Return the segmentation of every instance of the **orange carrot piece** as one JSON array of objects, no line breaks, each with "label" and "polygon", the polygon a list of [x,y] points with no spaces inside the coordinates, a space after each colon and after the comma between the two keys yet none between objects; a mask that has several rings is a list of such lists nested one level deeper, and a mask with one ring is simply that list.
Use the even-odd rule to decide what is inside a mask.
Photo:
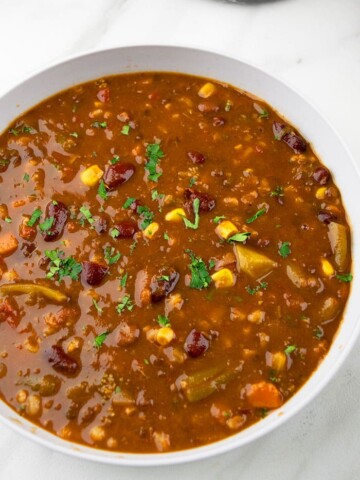
[{"label": "orange carrot piece", "polygon": [[6,233],[1,236],[0,237],[0,256],[7,256],[11,254],[16,250],[18,246],[18,242],[16,238],[10,233]]},{"label": "orange carrot piece", "polygon": [[283,397],[281,393],[273,384],[264,381],[254,384],[250,384],[246,386],[246,396],[248,401],[251,406],[259,408],[265,408],[272,409],[280,407],[283,403]]}]

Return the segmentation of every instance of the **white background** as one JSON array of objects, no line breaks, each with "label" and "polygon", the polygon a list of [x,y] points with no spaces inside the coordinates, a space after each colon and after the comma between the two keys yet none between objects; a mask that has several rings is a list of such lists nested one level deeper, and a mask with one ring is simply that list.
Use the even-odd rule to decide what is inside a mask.
[{"label": "white background", "polygon": [[[299,90],[321,109],[349,146],[355,158],[360,161],[360,0],[282,0],[253,5],[237,5],[216,0],[0,0],[0,95],[32,72],[64,57],[85,51],[127,44],[153,43],[190,45],[215,49],[224,53],[248,60],[281,77]],[[218,479],[280,480],[285,479],[354,480],[360,478],[360,342],[359,340],[345,364],[324,391],[307,408],[276,431],[250,445],[226,455],[188,465],[147,469],[124,468],[93,464],[57,454],[27,440],[0,425],[0,480],[44,480],[155,479],[159,480],[186,479],[209,480]]]}]

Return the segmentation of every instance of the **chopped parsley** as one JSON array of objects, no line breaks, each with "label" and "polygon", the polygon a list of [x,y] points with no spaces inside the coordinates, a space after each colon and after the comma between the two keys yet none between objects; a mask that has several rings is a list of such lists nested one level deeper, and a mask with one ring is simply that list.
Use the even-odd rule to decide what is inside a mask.
[{"label": "chopped parsley", "polygon": [[116,239],[120,234],[119,230],[115,228],[111,229],[109,233],[110,233],[110,236],[114,239]]},{"label": "chopped parsley", "polygon": [[25,173],[23,177],[23,180],[27,182],[29,182],[30,178],[30,175],[27,173]]},{"label": "chopped parsley", "polygon": [[107,191],[105,184],[103,180],[101,180],[99,184],[98,190],[98,194],[103,200],[107,200],[108,196]]},{"label": "chopped parsley", "polygon": [[79,138],[77,137],[79,136],[77,132],[71,132],[69,135],[75,138]]},{"label": "chopped parsley", "polygon": [[162,172],[157,172],[157,167],[160,159],[164,157],[164,153],[161,149],[159,144],[148,144],[146,150],[146,155],[148,159],[147,163],[145,164],[145,168],[148,173],[148,179],[154,182],[157,182],[159,178],[162,174]]},{"label": "chopped parsley", "polygon": [[129,125],[124,125],[121,130],[121,134],[125,135],[129,135],[130,127]]},{"label": "chopped parsley", "polygon": [[218,224],[224,219],[227,218],[223,215],[219,216],[214,217],[213,221],[212,219],[213,223]]},{"label": "chopped parsley", "polygon": [[256,293],[262,289],[264,290],[268,287],[268,283],[266,282],[261,282],[260,285],[255,286],[257,287],[251,288],[249,285],[245,287],[246,291],[251,295],[255,295]]},{"label": "chopped parsley", "polygon": [[283,187],[277,185],[273,191],[270,194],[271,197],[280,197],[284,196],[284,191]]},{"label": "chopped parsley", "polygon": [[107,122],[105,121],[101,122],[97,121],[94,122],[90,125],[95,128],[103,128],[103,129],[107,127]]},{"label": "chopped parsley", "polygon": [[154,201],[158,199],[161,200],[163,197],[164,199],[165,194],[158,193],[158,191],[156,190],[152,190],[151,195],[152,200],[154,200]]},{"label": "chopped parsley", "polygon": [[83,206],[81,208],[80,206],[80,211],[83,216],[91,225],[93,224],[95,220],[94,220],[92,215],[90,211],[87,207]]},{"label": "chopped parsley", "polygon": [[337,274],[336,277],[339,280],[343,282],[348,283],[352,281],[353,277],[354,276],[350,273],[346,273],[348,274]]},{"label": "chopped parsley", "polygon": [[96,300],[94,299],[93,298],[92,302],[95,308],[99,314],[100,315],[101,315],[103,311],[101,307],[100,308]]},{"label": "chopped parsley", "polygon": [[163,275],[159,277],[160,280],[165,281],[169,281],[170,279],[169,275]]},{"label": "chopped parsley", "polygon": [[188,266],[191,272],[190,288],[199,289],[207,288],[211,283],[212,280],[207,269],[205,262],[200,257],[196,257],[191,250],[186,250],[186,253],[190,256],[191,262]]},{"label": "chopped parsley", "polygon": [[126,286],[128,275],[128,273],[125,273],[120,279],[120,286],[123,288],[127,287]]},{"label": "chopped parsley", "polygon": [[240,232],[233,235],[227,239],[227,242],[244,242],[248,239],[247,238],[251,236],[251,232]]},{"label": "chopped parsley", "polygon": [[128,209],[136,200],[137,199],[133,197],[129,197],[125,202],[122,207],[124,209]]},{"label": "chopped parsley", "polygon": [[42,214],[42,210],[39,208],[37,208],[32,214],[29,220],[27,221],[27,225],[31,227],[33,227],[37,221],[38,221]]},{"label": "chopped parsley", "polygon": [[195,177],[191,177],[189,181],[189,186],[192,187],[196,184],[197,180],[197,178]]},{"label": "chopped parsley", "polygon": [[47,217],[49,218],[45,218],[44,222],[40,223],[39,226],[39,227],[42,232],[47,232],[45,233],[50,234],[50,230],[52,227],[54,223],[55,219],[54,217]]},{"label": "chopped parsley", "polygon": [[12,219],[9,217],[5,217],[5,219],[4,219],[6,223],[12,223]]},{"label": "chopped parsley", "polygon": [[114,247],[112,247],[107,246],[104,250],[104,258],[108,265],[112,265],[117,262],[120,258],[121,257],[121,253],[120,252],[116,252],[115,254],[115,250]]},{"label": "chopped parsley", "polygon": [[323,327],[317,326],[313,331],[314,336],[318,339],[321,339],[324,335],[324,330],[321,328]]},{"label": "chopped parsley", "polygon": [[200,202],[199,198],[195,198],[193,202],[193,207],[195,218],[194,222],[192,222],[182,215],[180,215],[182,218],[185,224],[186,228],[197,229],[199,226],[200,217],[199,214]]},{"label": "chopped parsley", "polygon": [[148,207],[144,206],[138,206],[137,208],[137,212],[142,218],[141,225],[140,223],[140,228],[141,230],[145,230],[153,221],[154,215],[153,213]]},{"label": "chopped parsley", "polygon": [[33,131],[33,129],[29,126],[25,124],[20,128],[13,128],[9,130],[9,133],[15,136],[17,136],[21,133],[32,133]]},{"label": "chopped parsley", "polygon": [[262,109],[262,113],[260,113],[260,118],[268,119],[269,118],[269,114],[268,111],[267,111],[264,109]]},{"label": "chopped parsley", "polygon": [[287,354],[287,355],[292,353],[296,351],[297,347],[296,345],[289,345],[284,349],[284,353]]},{"label": "chopped parsley", "polygon": [[120,157],[118,155],[114,155],[112,159],[111,158],[110,163],[114,165],[115,164],[119,162],[120,161]]},{"label": "chopped parsley", "polygon": [[116,307],[116,310],[118,314],[120,314],[126,309],[131,312],[134,307],[134,305],[130,297],[130,295],[126,294],[118,304]]},{"label": "chopped parsley", "polygon": [[82,265],[75,260],[75,259],[71,257],[63,258],[64,252],[57,249],[53,250],[45,250],[45,254],[51,261],[47,278],[53,278],[57,275],[60,283],[64,277],[69,276],[73,280],[78,280],[79,275],[82,270]]},{"label": "chopped parsley", "polygon": [[278,253],[279,253],[281,257],[285,258],[289,256],[291,252],[290,246],[290,242],[280,242]]},{"label": "chopped parsley", "polygon": [[169,319],[164,315],[158,315],[157,320],[158,324],[162,327],[170,327],[171,325]]},{"label": "chopped parsley", "polygon": [[165,240],[169,240],[170,238],[167,232],[164,232],[163,237]]},{"label": "chopped parsley", "polygon": [[138,242],[135,240],[134,241],[131,245],[130,248],[130,254],[132,254],[136,247]]},{"label": "chopped parsley", "polygon": [[101,335],[96,336],[94,340],[93,345],[95,348],[100,349],[105,341],[110,332],[108,331],[106,331],[100,334]]},{"label": "chopped parsley", "polygon": [[251,217],[246,220],[246,223],[249,224],[253,223],[254,221],[266,213],[266,208],[261,208]]}]

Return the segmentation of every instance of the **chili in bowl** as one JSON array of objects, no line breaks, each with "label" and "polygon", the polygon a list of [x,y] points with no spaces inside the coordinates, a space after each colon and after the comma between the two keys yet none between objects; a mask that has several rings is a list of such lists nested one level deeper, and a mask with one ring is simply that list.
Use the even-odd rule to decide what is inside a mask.
[{"label": "chili in bowl", "polygon": [[57,437],[61,445],[72,442],[112,460],[118,454],[155,458],[152,454],[177,458],[184,452],[199,451],[244,435],[277,413],[318,372],[341,326],[352,279],[351,231],[336,178],[312,147],[311,140],[263,100],[237,87],[198,75],[166,72],[164,67],[158,71],[141,71],[106,75],[71,86],[34,105],[10,123],[0,137],[0,393],[2,400],[22,417]]}]

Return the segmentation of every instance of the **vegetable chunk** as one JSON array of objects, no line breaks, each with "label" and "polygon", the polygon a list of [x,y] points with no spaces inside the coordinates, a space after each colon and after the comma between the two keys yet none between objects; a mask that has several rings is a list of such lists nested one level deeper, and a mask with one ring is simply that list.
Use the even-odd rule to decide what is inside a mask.
[{"label": "vegetable chunk", "polygon": [[239,272],[243,272],[255,279],[261,278],[267,274],[272,270],[277,267],[277,263],[271,260],[271,259],[249,247],[238,244],[234,246],[234,252],[236,256],[237,264],[237,269]]}]

